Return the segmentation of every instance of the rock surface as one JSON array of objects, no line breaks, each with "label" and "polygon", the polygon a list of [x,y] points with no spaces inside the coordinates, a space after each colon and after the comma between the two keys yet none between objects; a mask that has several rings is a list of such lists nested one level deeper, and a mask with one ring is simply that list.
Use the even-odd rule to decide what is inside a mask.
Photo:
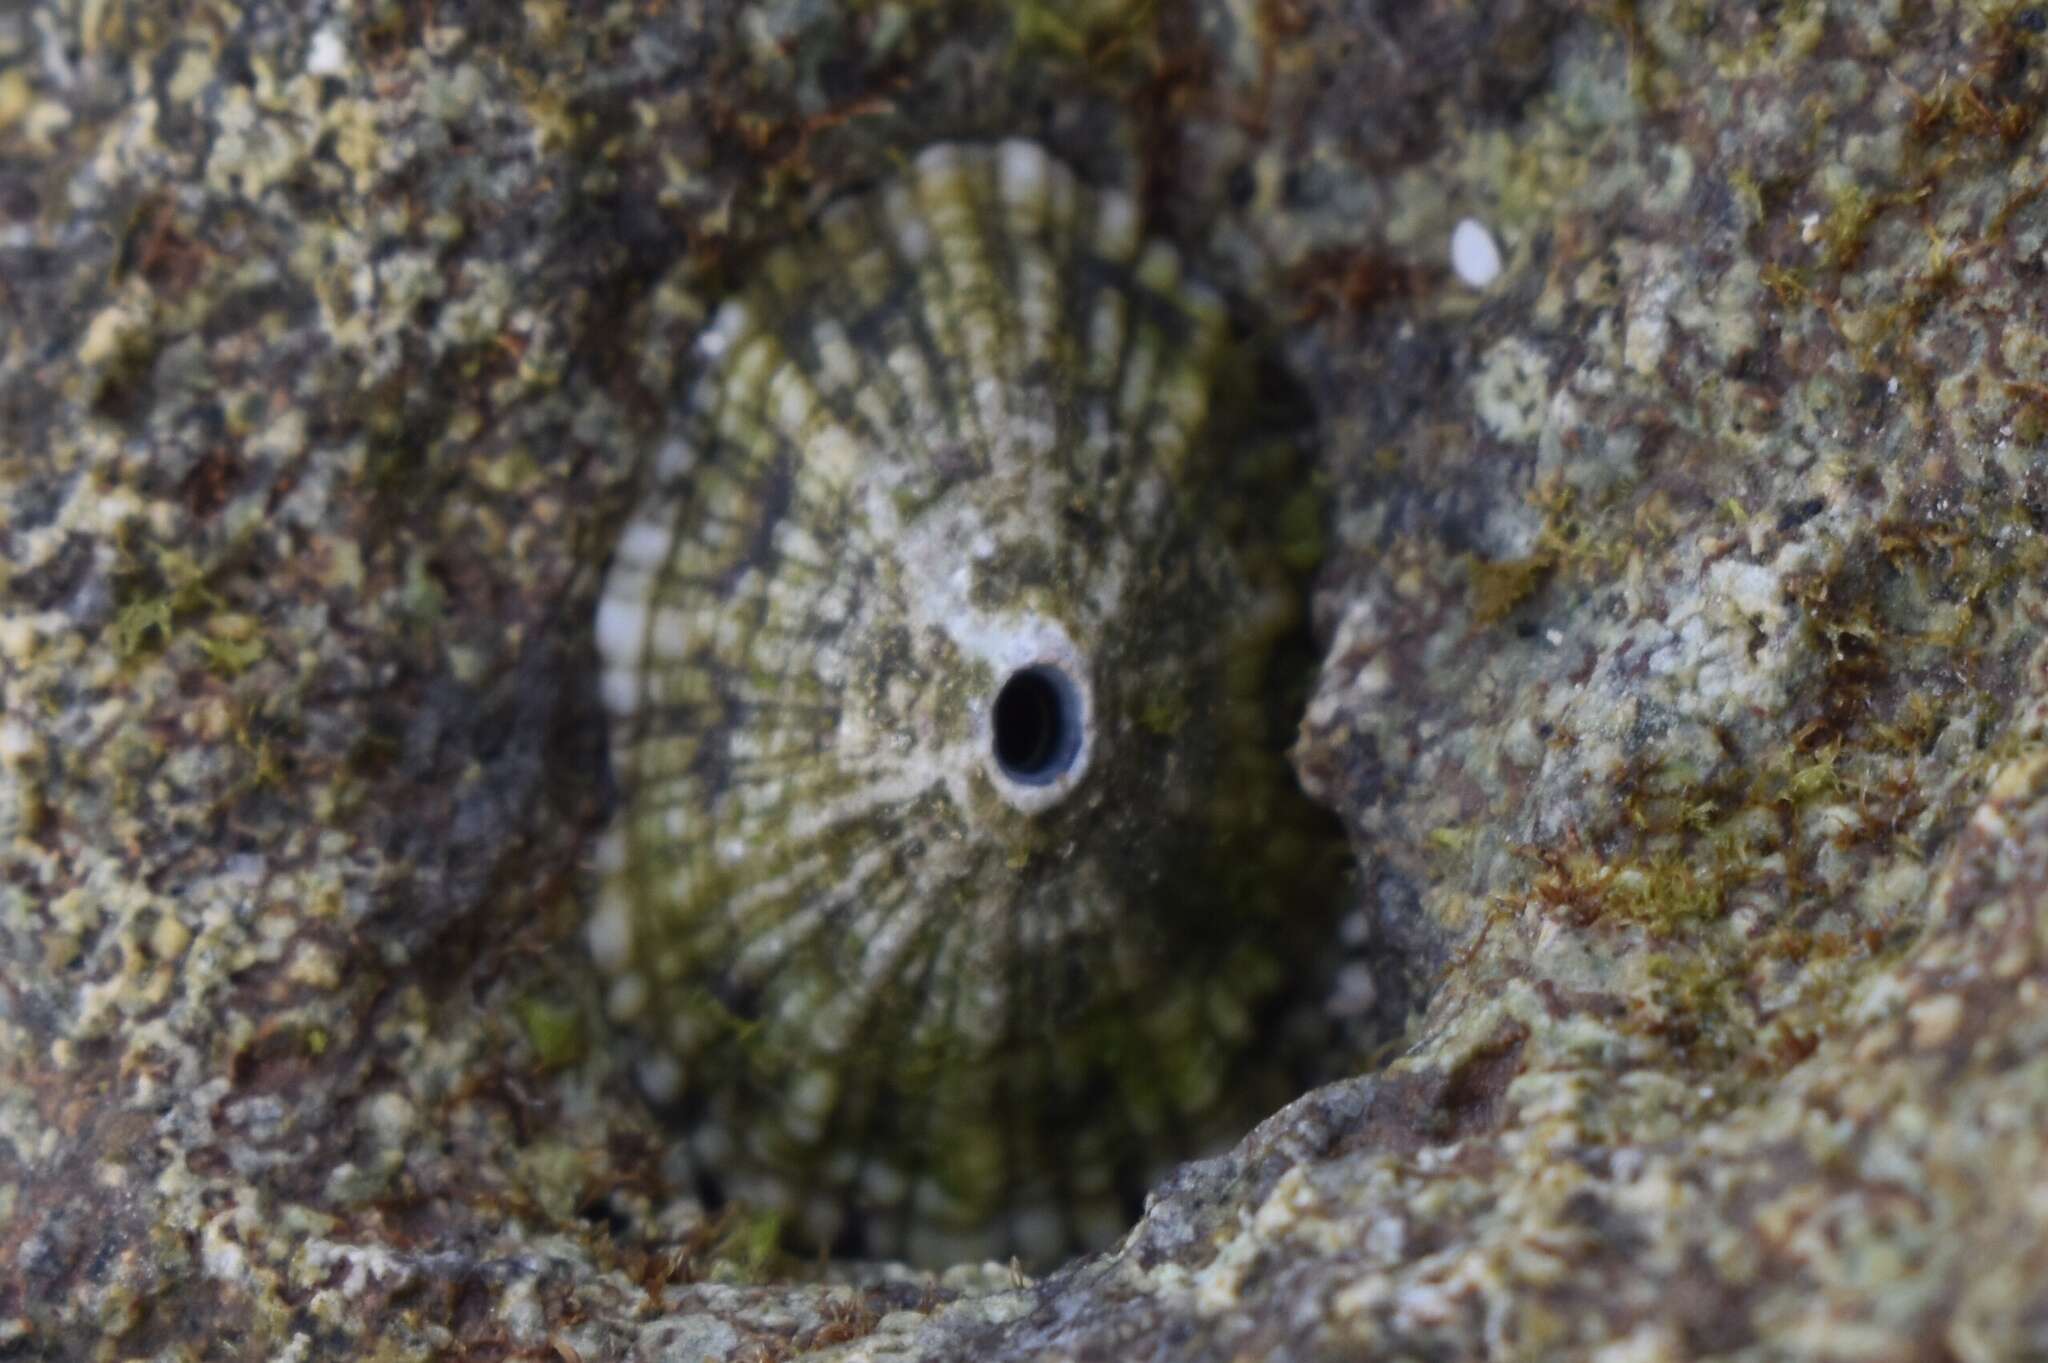
[{"label": "rock surface", "polygon": [[[0,15],[0,1358],[554,1358],[2020,1357],[2048,1350],[2048,544],[2046,9],[2001,2],[1350,3],[680,4],[35,2]],[[1101,182],[1127,181],[1312,399],[1333,517],[1317,610],[1329,653],[1295,756],[1304,784],[1345,819],[1380,1005],[1412,1010],[1404,1039],[1360,1076],[1302,1096],[1225,1155],[1176,1173],[1121,1247],[1032,1281],[991,1266],[929,1276],[781,1262],[758,1224],[698,1208],[624,1074],[580,943],[579,860],[606,803],[589,637],[597,574],[707,307],[760,246],[931,138],[1037,136]],[[1492,233],[1504,268],[1481,290],[1451,271],[1451,233],[1469,217]]]}]

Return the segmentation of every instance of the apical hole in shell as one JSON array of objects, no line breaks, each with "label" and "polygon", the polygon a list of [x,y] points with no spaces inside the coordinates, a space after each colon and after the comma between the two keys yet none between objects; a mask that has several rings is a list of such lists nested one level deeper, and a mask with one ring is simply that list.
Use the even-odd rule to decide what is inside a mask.
[{"label": "apical hole in shell", "polygon": [[1057,669],[1045,666],[1031,666],[1012,674],[998,693],[993,710],[992,741],[997,764],[1006,776],[1022,785],[1048,785],[1059,779],[1071,766],[1080,749],[1082,736],[1078,697],[1073,682]]}]

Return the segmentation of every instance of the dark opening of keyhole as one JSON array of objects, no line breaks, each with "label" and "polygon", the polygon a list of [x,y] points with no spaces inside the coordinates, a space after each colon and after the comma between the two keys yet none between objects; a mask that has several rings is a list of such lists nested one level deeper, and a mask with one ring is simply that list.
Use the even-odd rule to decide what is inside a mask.
[{"label": "dark opening of keyhole", "polygon": [[1003,773],[1021,784],[1038,785],[1051,784],[1071,766],[1079,751],[1081,737],[1077,698],[1072,682],[1058,670],[1044,666],[1030,666],[1015,673],[1004,683],[995,700],[992,725],[994,754]]}]

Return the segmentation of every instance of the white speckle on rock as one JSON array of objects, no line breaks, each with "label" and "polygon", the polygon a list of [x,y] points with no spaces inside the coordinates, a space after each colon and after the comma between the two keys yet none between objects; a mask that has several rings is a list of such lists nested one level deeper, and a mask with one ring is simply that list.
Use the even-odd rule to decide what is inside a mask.
[{"label": "white speckle on rock", "polygon": [[139,350],[146,342],[152,319],[152,312],[147,300],[129,298],[99,310],[87,325],[77,351],[78,362],[86,366],[104,365],[123,355]]},{"label": "white speckle on rock", "polygon": [[515,1337],[537,1340],[546,1329],[546,1313],[537,1296],[535,1281],[531,1278],[523,1278],[510,1284],[500,1297],[497,1312],[498,1318]]},{"label": "white speckle on rock", "polygon": [[300,1264],[309,1277],[318,1276],[328,1279],[339,1296],[330,1301],[347,1302],[357,1298],[373,1286],[390,1290],[405,1287],[416,1279],[416,1272],[403,1256],[381,1246],[362,1246],[315,1237],[307,1241],[300,1255]]},{"label": "white speckle on rock", "polygon": [[36,731],[16,717],[0,718],[0,762],[10,766],[26,765],[40,757],[44,746]]},{"label": "white speckle on rock", "polygon": [[1783,596],[1783,579],[1771,566],[1729,560],[1714,564],[1708,570],[1707,579],[1710,592],[1732,604],[1745,617],[1775,625],[1784,619],[1786,612]]},{"label": "white speckle on rock", "polygon": [[1468,217],[1457,223],[1451,236],[1450,251],[1453,269],[1464,283],[1475,289],[1487,287],[1500,275],[1503,265],[1500,249],[1492,232],[1476,219]]},{"label": "white speckle on rock", "polygon": [[1655,373],[1670,344],[1673,305],[1684,285],[1684,275],[1678,267],[1676,253],[1667,248],[1657,248],[1646,255],[1643,283],[1635,291],[1629,303],[1623,348],[1623,361],[1633,373],[1647,376]]},{"label": "white speckle on rock", "polygon": [[1544,354],[1528,341],[1510,335],[1496,344],[1488,353],[1474,381],[1473,403],[1479,417],[1502,440],[1525,441],[1534,439],[1543,429],[1546,410],[1550,402],[1550,365]]},{"label": "white speckle on rock", "polygon": [[347,53],[339,33],[330,25],[315,32],[309,46],[305,68],[308,74],[317,77],[342,75],[348,68]]},{"label": "white speckle on rock", "polygon": [[1685,1356],[1685,1352],[1670,1323],[1658,1322],[1639,1326],[1629,1334],[1603,1345],[1592,1357],[1595,1363],[1665,1363]]},{"label": "white speckle on rock", "polygon": [[367,1127],[386,1142],[395,1145],[404,1142],[417,1127],[417,1111],[405,1096],[396,1092],[386,1091],[371,1099],[364,1109],[364,1120]]},{"label": "white speckle on rock", "polygon": [[1352,681],[1351,690],[1360,700],[1368,700],[1385,695],[1393,689],[1395,683],[1384,659],[1373,657],[1360,666]]},{"label": "white speckle on rock", "polygon": [[1962,1000],[1954,994],[1944,994],[1917,1001],[1908,1010],[1913,1046],[1923,1050],[1945,1046],[1956,1036],[1963,1018]]},{"label": "white speckle on rock", "polygon": [[1333,1016],[1354,1017],[1362,1015],[1372,1008],[1378,997],[1375,979],[1370,968],[1361,963],[1353,963],[1343,967],[1338,973],[1328,1004],[1328,1010]]},{"label": "white speckle on rock", "polygon": [[205,1223],[201,1236],[201,1261],[209,1277],[220,1281],[239,1282],[244,1278],[248,1265],[247,1253],[241,1244],[230,1237],[230,1223],[236,1219],[236,1211],[230,1210],[221,1213]]},{"label": "white speckle on rock", "polygon": [[341,964],[332,951],[316,944],[306,943],[298,948],[287,970],[287,977],[294,982],[321,989],[337,988],[341,980]]},{"label": "white speckle on rock", "polygon": [[1210,1315],[1222,1315],[1243,1309],[1242,1286],[1265,1241],[1258,1235],[1242,1235],[1227,1241],[1209,1265],[1193,1275],[1193,1304],[1198,1311]]}]

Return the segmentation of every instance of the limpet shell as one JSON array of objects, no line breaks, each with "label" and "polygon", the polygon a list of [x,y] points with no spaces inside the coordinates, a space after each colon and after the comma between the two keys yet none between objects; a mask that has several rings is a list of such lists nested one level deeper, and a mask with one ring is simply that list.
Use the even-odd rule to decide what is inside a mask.
[{"label": "limpet shell", "polygon": [[1288,1088],[1264,1027],[1316,965],[1334,889],[1325,825],[1296,789],[1281,753],[1294,717],[1276,705],[1276,651],[1300,634],[1304,603],[1272,510],[1300,481],[1243,420],[1244,367],[1218,297],[1184,277],[1174,249],[1144,238],[1127,195],[1089,188],[1035,143],[929,147],[900,178],[828,208],[809,239],[769,254],[704,331],[689,409],[617,543],[595,627],[620,807],[599,848],[590,947],[612,979],[609,1009],[637,1043],[642,1087],[673,1113],[703,1176],[724,1196],[777,1213],[794,1243],[934,1262],[1011,1253],[1037,1263],[1120,1232],[1148,1173],[1257,1117]]}]

